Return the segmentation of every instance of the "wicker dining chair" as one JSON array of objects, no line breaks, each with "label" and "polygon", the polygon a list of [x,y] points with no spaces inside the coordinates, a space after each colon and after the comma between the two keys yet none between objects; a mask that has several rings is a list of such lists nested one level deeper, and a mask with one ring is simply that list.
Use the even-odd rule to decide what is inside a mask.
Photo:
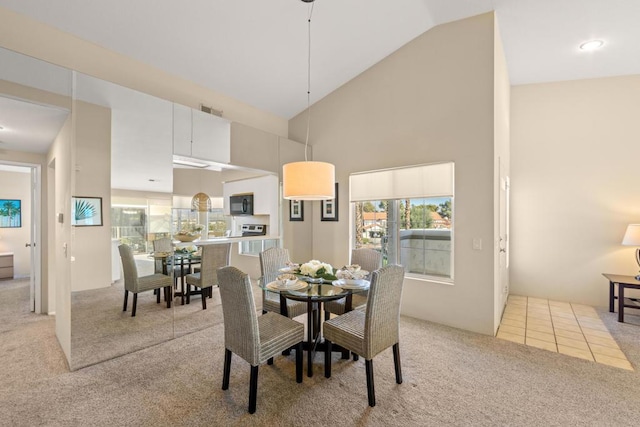
[{"label": "wicker dining chair", "polygon": [[229,386],[230,371],[232,354],[235,353],[251,365],[249,400],[248,413],[254,413],[256,409],[258,366],[266,361],[272,363],[273,357],[288,349],[295,347],[296,359],[296,379],[297,383],[302,383],[302,344],[304,337],[304,324],[287,318],[279,314],[271,312],[258,316],[252,290],[251,282],[249,276],[235,267],[230,266],[218,269],[219,286],[223,312],[225,352],[222,389],[227,390]]},{"label": "wicker dining chair", "polygon": [[365,310],[354,310],[324,322],[323,331],[326,346],[325,351],[325,377],[331,378],[331,359],[332,343],[337,344],[365,358],[365,363],[369,406],[375,406],[374,376],[372,359],[378,354],[389,347],[393,347],[396,383],[402,384],[401,364],[399,349],[399,327],[400,305],[404,275],[404,267],[397,265],[389,265],[373,272],[372,275],[367,304]]},{"label": "wicker dining chair", "polygon": [[212,287],[219,284],[219,280],[217,274],[217,270],[222,267],[230,265],[230,253],[231,243],[225,244],[214,244],[202,245],[201,267],[199,272],[189,274],[185,276],[187,291],[187,303],[190,303],[191,289],[191,285],[200,289],[203,309],[206,309],[206,297],[211,291]]},{"label": "wicker dining chair", "polygon": [[[280,275],[279,269],[287,265],[290,260],[288,250],[283,248],[277,248],[273,247],[259,253],[261,273],[261,283],[266,284],[275,281],[278,275]],[[263,305],[262,312],[265,313],[269,311],[277,313],[281,313],[280,300],[279,294],[262,289],[262,303]],[[287,314],[289,319],[307,313],[307,304],[302,301],[287,300]]]},{"label": "wicker dining chair", "polygon": [[128,293],[132,291],[133,295],[132,317],[136,316],[137,300],[138,293],[146,291],[158,290],[157,297],[157,303],[160,303],[160,289],[164,288],[165,295],[165,299],[167,303],[167,308],[170,308],[172,296],[172,286],[173,282],[170,276],[158,273],[150,275],[139,277],[132,249],[127,244],[123,244],[118,247],[122,263],[124,275],[124,298],[123,311],[127,311],[128,299]]},{"label": "wicker dining chair", "polygon": [[[382,261],[382,256],[381,252],[373,249],[363,248],[353,249],[351,253],[351,264],[355,264],[360,265],[361,268],[369,272],[368,280],[372,272],[380,268]],[[326,302],[324,306],[325,316],[325,320],[329,320],[331,313],[338,315],[344,314],[346,299],[342,297],[342,299]],[[367,292],[352,294],[352,308],[362,307],[366,303],[367,297]]]}]

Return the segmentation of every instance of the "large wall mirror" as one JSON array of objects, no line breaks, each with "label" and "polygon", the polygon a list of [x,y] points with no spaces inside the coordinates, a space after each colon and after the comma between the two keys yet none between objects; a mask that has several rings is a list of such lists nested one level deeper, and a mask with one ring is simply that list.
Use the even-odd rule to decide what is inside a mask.
[{"label": "large wall mirror", "polygon": [[[44,259],[41,273],[42,285],[33,289],[45,312],[56,315],[56,334],[73,370],[78,369],[221,323],[223,319],[219,297],[215,289],[204,311],[198,295],[188,304],[182,304],[181,298],[174,298],[169,309],[162,295],[160,304],[153,292],[139,293],[136,317],[131,316],[132,298],[129,294],[127,311],[123,311],[124,285],[118,245],[125,243],[132,248],[139,276],[158,272],[158,263],[152,255],[155,239],[173,237],[184,218],[195,214],[188,209],[191,197],[199,192],[206,192],[220,209],[223,203],[223,183],[274,174],[273,170],[269,172],[235,166],[201,169],[173,165],[177,124],[176,111],[187,108],[140,92],[0,48],[0,110],[4,118],[21,109],[37,111],[41,114],[23,121],[25,129],[44,129],[48,123],[52,133],[44,147],[34,150],[43,170],[43,206],[35,207],[43,212],[41,253]],[[243,221],[269,221],[269,217],[239,218],[225,217],[218,208],[217,217],[210,212],[205,220],[196,214],[198,223],[206,222],[210,232],[207,237],[224,236],[225,231],[239,231]],[[259,267],[257,257],[240,256],[238,244],[233,243],[231,262],[256,278]],[[26,149],[0,136],[0,165]],[[74,216],[81,206],[75,203],[92,202],[100,218],[92,223]],[[277,151],[279,137],[262,133]],[[242,127],[242,133],[253,135],[244,142],[251,145],[254,132]],[[9,239],[4,237],[0,243],[8,243]],[[181,279],[176,278],[178,290]]]}]

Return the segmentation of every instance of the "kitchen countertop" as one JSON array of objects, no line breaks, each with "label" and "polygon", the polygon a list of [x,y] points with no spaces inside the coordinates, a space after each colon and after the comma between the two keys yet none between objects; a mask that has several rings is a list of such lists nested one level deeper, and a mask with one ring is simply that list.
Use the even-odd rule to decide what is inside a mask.
[{"label": "kitchen countertop", "polygon": [[219,237],[211,238],[204,240],[199,240],[192,242],[182,242],[176,243],[176,247],[186,246],[197,245],[195,246],[202,245],[215,244],[232,243],[242,241],[249,241],[264,240],[279,239],[281,236],[263,235],[257,236],[239,236]]}]

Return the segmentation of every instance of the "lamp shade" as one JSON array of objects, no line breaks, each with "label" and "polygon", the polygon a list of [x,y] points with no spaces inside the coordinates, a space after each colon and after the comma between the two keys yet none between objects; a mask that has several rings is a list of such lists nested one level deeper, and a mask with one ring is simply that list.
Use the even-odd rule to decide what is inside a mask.
[{"label": "lamp shade", "polygon": [[300,162],[294,162],[283,165],[283,198],[291,200],[325,200],[335,198],[335,169],[334,165],[326,162],[308,161],[302,161]]},{"label": "lamp shade", "polygon": [[640,224],[629,224],[622,241],[622,245],[633,246],[640,246]]}]

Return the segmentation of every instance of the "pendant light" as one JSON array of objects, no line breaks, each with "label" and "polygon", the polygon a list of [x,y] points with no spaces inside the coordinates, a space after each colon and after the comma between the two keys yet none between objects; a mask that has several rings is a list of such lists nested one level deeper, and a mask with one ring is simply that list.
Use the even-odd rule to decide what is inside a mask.
[{"label": "pendant light", "polygon": [[200,192],[193,196],[191,203],[191,210],[199,212],[210,212],[212,209],[212,204],[211,200],[207,194]]},{"label": "pendant light", "polygon": [[[293,200],[325,200],[335,198],[335,167],[331,163],[307,160],[307,151],[309,135],[310,119],[311,43],[311,18],[313,11],[313,4],[311,4],[308,20],[308,75],[307,98],[307,125],[305,145],[305,161],[288,163],[283,166],[283,198]],[[313,3],[314,0],[300,0],[306,3]]]}]

